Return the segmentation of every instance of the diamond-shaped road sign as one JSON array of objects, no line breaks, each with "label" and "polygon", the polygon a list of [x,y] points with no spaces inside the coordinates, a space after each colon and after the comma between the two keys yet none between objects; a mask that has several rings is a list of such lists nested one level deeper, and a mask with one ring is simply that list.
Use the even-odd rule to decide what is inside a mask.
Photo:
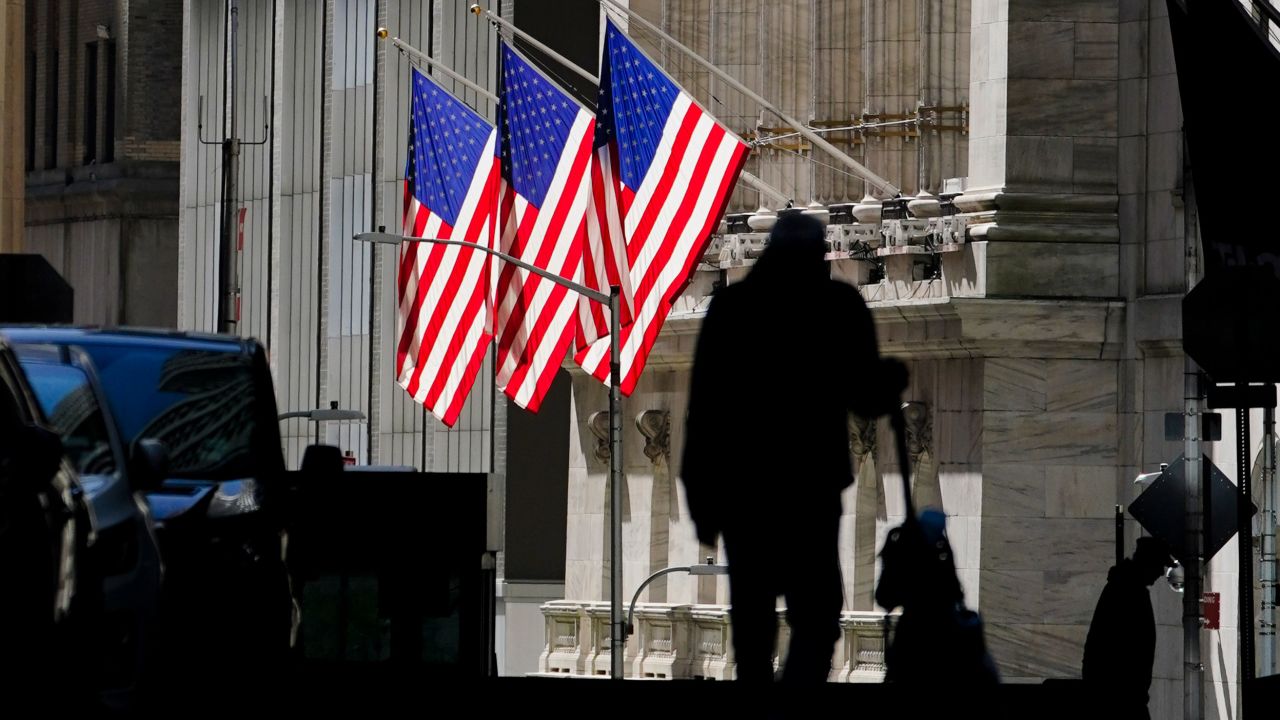
[{"label": "diamond-shaped road sign", "polygon": [[[1185,566],[1188,562],[1190,554],[1185,546],[1186,488],[1185,458],[1180,455],[1129,507],[1128,511],[1148,532],[1166,543],[1175,557]],[[1205,460],[1212,473],[1210,504],[1211,515],[1207,523],[1205,558],[1206,563],[1238,530],[1237,511],[1239,499],[1238,489],[1212,462]],[[1256,506],[1250,503],[1250,518],[1257,512]]]}]

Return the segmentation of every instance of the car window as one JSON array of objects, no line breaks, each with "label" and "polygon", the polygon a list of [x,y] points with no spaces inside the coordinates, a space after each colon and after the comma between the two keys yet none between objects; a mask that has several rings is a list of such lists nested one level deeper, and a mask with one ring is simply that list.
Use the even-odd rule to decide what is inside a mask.
[{"label": "car window", "polygon": [[102,410],[84,371],[74,366],[36,362],[22,362],[28,381],[50,426],[60,434],[67,457],[82,476],[114,473],[117,467]]},{"label": "car window", "polygon": [[[19,384],[20,379],[16,374],[17,367],[10,364],[7,352],[0,348],[0,494],[8,489],[9,482],[13,479],[14,466],[23,450],[21,446],[24,425],[36,419],[30,416],[31,409],[24,401],[25,395]],[[3,515],[6,508],[0,507],[0,530],[5,522]]]},{"label": "car window", "polygon": [[130,444],[141,438],[153,438],[165,443],[169,454],[169,477],[223,479],[255,476],[261,468],[255,454],[256,436],[261,434],[259,412],[251,360],[241,353],[153,346],[88,344],[82,348],[91,355],[123,442]]},{"label": "car window", "polygon": [[17,399],[16,389],[12,386],[7,373],[0,366],[0,430],[8,437],[28,420],[25,416]]}]

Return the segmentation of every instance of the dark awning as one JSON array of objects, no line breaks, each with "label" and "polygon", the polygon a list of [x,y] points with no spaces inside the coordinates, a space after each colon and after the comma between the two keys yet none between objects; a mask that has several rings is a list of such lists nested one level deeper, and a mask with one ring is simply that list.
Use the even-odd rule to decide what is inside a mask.
[{"label": "dark awning", "polygon": [[1267,114],[1267,97],[1280,87],[1280,55],[1265,37],[1261,28],[1236,0],[1167,0],[1173,45],[1207,273],[1234,266],[1267,265],[1280,275],[1280,234],[1243,200],[1261,193],[1261,199],[1280,194],[1280,140],[1271,133],[1276,121]]}]

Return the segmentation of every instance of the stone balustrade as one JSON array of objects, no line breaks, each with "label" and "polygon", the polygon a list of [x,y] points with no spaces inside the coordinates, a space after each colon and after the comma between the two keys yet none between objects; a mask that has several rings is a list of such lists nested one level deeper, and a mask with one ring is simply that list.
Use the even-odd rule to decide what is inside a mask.
[{"label": "stone balustrade", "polygon": [[[733,680],[736,667],[727,605],[646,603],[637,605],[634,620],[634,631],[628,638],[624,670],[627,678],[662,680],[669,679]],[[541,606],[545,622],[546,643],[535,675],[545,677],[608,677],[610,672],[609,603],[556,600]],[[884,675],[884,617],[883,613],[846,611],[840,618],[841,638],[836,645],[830,678],[833,682],[881,682]],[[779,648],[784,654],[789,635],[784,610],[779,610]],[[780,666],[781,658],[775,655],[775,667]]]}]

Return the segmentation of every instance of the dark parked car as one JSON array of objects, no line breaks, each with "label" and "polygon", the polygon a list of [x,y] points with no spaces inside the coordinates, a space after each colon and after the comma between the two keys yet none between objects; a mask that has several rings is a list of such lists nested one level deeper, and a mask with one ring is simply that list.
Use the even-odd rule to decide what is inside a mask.
[{"label": "dark parked car", "polygon": [[89,357],[76,347],[52,345],[17,345],[13,346],[28,381],[51,428],[59,432],[66,455],[78,473],[80,484],[95,521],[95,541],[80,564],[81,588],[91,581],[97,601],[94,616],[85,619],[87,636],[81,676],[92,681],[107,707],[121,709],[133,708],[147,681],[157,640],[156,629],[163,572],[153,519],[144,493],[164,479],[164,447],[154,440],[138,440],[127,451],[106,411],[106,400]]},{"label": "dark parked car", "polygon": [[147,492],[165,566],[165,586],[161,606],[163,668],[178,681],[202,672],[234,675],[241,689],[268,678],[256,671],[287,659],[293,607],[282,555],[284,468],[273,388],[264,349],[253,340],[187,333],[42,327],[5,328],[10,343],[79,347],[92,359],[105,393],[110,417],[123,444],[154,438],[167,448],[168,470],[163,481]]},{"label": "dark parked car", "polygon": [[[92,518],[83,499],[75,471],[66,460],[57,433],[48,428],[36,400],[10,348],[0,338],[0,580],[0,686],[10,703],[20,697],[37,698],[56,684],[57,661],[76,657],[77,622],[83,600],[78,575],[80,562],[93,538]],[[65,688],[59,686],[58,700],[71,701]]]}]

